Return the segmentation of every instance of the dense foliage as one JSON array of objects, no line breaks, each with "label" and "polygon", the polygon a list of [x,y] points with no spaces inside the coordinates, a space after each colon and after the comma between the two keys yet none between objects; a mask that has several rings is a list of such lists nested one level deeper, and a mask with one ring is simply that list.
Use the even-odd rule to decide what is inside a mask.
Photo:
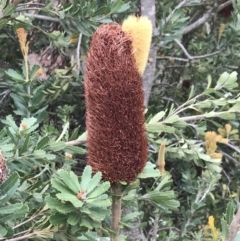
[{"label": "dense foliage", "polygon": [[[142,4],[138,1],[117,0],[113,1],[83,0],[30,2],[1,0],[0,5],[0,181],[0,240],[94,240],[106,240],[113,235],[111,228],[111,195],[109,182],[102,180],[102,173],[92,173],[92,168],[86,165],[87,146],[86,148],[84,83],[85,62],[92,34],[100,24],[112,22],[120,23],[127,15],[139,13]],[[149,155],[147,165],[136,181],[128,185],[123,182],[123,206],[129,212],[121,218],[122,240],[127,240],[127,231],[137,227],[142,240],[180,240],[184,241],[197,240],[228,240],[234,230],[234,214],[239,206],[240,163],[239,132],[239,122],[240,106],[238,78],[240,56],[238,50],[240,39],[240,1],[165,0],[156,2],[156,28],[154,32],[152,49],[156,50],[156,69],[151,96],[146,112],[146,124],[149,146]],[[239,235],[234,234],[235,241],[240,240]]]}]

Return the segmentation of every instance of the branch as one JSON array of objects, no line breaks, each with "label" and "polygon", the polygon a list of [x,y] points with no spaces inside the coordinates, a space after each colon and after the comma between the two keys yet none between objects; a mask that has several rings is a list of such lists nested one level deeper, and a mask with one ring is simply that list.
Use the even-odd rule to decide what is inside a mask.
[{"label": "branch", "polygon": [[[211,113],[212,115],[208,117],[207,115],[206,117],[206,114],[191,116],[181,117],[177,120],[185,121],[186,122],[190,121],[194,121],[202,119],[217,117],[221,116],[219,115],[227,114],[231,112],[228,112],[230,111],[222,111],[224,112],[219,112]],[[230,113],[235,113],[236,114],[240,114],[240,111],[236,111]],[[159,124],[165,124],[165,122],[163,121],[159,122],[157,123]]]},{"label": "branch", "polygon": [[32,237],[37,235],[34,233],[29,233],[31,234],[22,235],[24,236],[9,239],[4,239],[4,241],[14,241],[27,240],[27,239]]},{"label": "branch", "polygon": [[196,21],[193,23],[189,25],[183,30],[183,34],[186,34],[192,31],[197,28],[203,24],[211,17],[212,13],[214,13],[214,11],[218,9],[217,6],[217,4],[214,4],[214,5],[209,11]]},{"label": "branch", "polygon": [[218,7],[217,12],[218,12],[232,4],[232,0],[230,0],[222,4]]},{"label": "branch", "polygon": [[79,139],[76,140],[65,142],[66,146],[74,146],[84,144],[86,143],[86,140],[77,140]]},{"label": "branch", "polygon": [[81,48],[79,47],[81,47],[82,33],[80,33],[79,36],[77,48],[77,66],[78,74],[81,70],[80,57],[80,52]]},{"label": "branch", "polygon": [[240,165],[240,163],[234,158],[228,154],[222,151],[219,152],[228,159],[232,160],[236,165]]},{"label": "branch", "polygon": [[230,234],[228,239],[224,241],[232,241],[235,237],[238,232],[240,224],[240,208],[239,208],[236,214],[231,223],[229,228]]},{"label": "branch", "polygon": [[[171,60],[169,61],[173,60],[185,62],[190,62],[195,60],[200,59],[206,58],[217,54],[223,51],[224,50],[221,50],[211,53],[203,55],[197,56],[192,56],[188,54],[190,58],[187,59],[183,58],[168,56],[161,57],[157,57],[157,59],[162,60],[166,59],[167,60]],[[183,48],[185,47],[181,44]]]},{"label": "branch", "polygon": [[165,23],[169,21],[171,18],[174,12],[178,9],[182,7],[188,3],[190,1],[188,0],[184,0],[178,4],[173,10],[166,19]]},{"label": "branch", "polygon": [[192,60],[193,58],[188,52],[186,49],[179,40],[175,39],[174,40],[177,44],[182,50],[188,59]]},{"label": "branch", "polygon": [[43,15],[31,14],[25,13],[24,16],[37,19],[42,20],[50,21],[59,23],[60,21],[59,19],[50,17]]}]

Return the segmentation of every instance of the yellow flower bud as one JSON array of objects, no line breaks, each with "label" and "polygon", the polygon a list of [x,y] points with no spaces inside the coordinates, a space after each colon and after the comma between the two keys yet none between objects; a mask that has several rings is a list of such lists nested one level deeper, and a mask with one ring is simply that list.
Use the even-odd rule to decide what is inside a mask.
[{"label": "yellow flower bud", "polygon": [[137,68],[140,74],[142,75],[145,69],[148,59],[148,57],[150,49],[152,34],[152,26],[151,21],[146,17],[142,16],[140,17],[130,16],[123,22],[122,26],[122,30],[127,33],[130,34],[132,38],[132,42],[133,52],[136,63]]}]

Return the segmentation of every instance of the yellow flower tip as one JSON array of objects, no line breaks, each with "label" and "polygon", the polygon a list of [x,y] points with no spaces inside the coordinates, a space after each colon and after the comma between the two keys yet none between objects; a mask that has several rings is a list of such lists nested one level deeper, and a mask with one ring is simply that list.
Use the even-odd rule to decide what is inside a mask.
[{"label": "yellow flower tip", "polygon": [[131,35],[132,38],[133,52],[136,63],[137,68],[140,74],[142,75],[146,67],[147,62],[150,49],[152,34],[152,26],[151,22],[148,18],[144,16],[138,17],[132,16],[130,16],[123,22],[122,27],[123,31]]},{"label": "yellow flower tip", "polygon": [[212,228],[214,227],[214,217],[213,216],[209,216],[208,221],[209,226]]},{"label": "yellow flower tip", "polygon": [[230,124],[226,124],[225,127],[227,134],[228,135],[229,135],[232,129],[232,126]]},{"label": "yellow flower tip", "polygon": [[210,155],[212,159],[222,159],[222,154],[220,153],[215,153],[217,152],[213,153]]},{"label": "yellow flower tip", "polygon": [[65,157],[69,159],[72,159],[72,154],[68,153],[65,153]]},{"label": "yellow flower tip", "polygon": [[218,131],[221,136],[224,137],[226,136],[226,130],[221,128],[218,128]]},{"label": "yellow flower tip", "polygon": [[21,129],[24,130],[27,128],[27,124],[25,123],[21,123]]},{"label": "yellow flower tip", "polygon": [[165,172],[165,144],[161,144],[160,148],[159,149],[158,155],[158,159],[157,163],[159,170],[162,176]]},{"label": "yellow flower tip", "polygon": [[37,76],[41,76],[43,73],[43,72],[42,68],[40,68],[36,71],[35,75]]}]

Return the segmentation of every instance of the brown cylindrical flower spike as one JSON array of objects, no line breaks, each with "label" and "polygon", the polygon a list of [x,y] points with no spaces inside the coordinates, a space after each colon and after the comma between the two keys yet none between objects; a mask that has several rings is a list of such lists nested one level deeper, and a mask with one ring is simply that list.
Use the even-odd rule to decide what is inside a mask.
[{"label": "brown cylindrical flower spike", "polygon": [[7,168],[4,157],[3,156],[0,150],[0,184],[4,182],[7,177]]},{"label": "brown cylindrical flower spike", "polygon": [[125,181],[129,183],[135,180],[137,176],[143,169],[147,160],[147,139],[144,125],[145,121],[144,112],[144,96],[141,77],[138,71],[133,54],[132,43],[132,39],[130,35],[124,32],[119,24],[107,24],[99,27],[93,36],[90,47],[86,67],[85,91],[86,101],[86,123],[88,134],[87,138],[88,154],[88,164],[92,166],[94,172],[101,171],[104,179],[114,183],[121,181]]}]

